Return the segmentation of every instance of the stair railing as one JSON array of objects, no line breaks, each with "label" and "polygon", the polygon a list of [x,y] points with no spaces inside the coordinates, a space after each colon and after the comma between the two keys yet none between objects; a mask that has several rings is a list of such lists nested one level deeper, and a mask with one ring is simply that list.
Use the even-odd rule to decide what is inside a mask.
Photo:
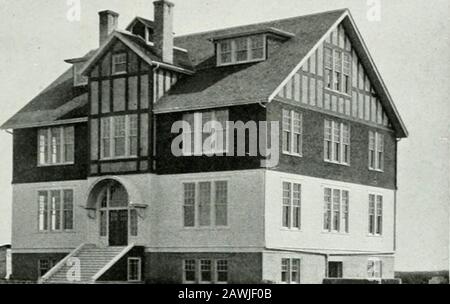
[{"label": "stair railing", "polygon": [[68,260],[78,254],[86,244],[87,243],[83,243],[80,245],[65,257],[60,261],[43,276],[38,280],[38,284],[42,284],[46,282],[49,279],[64,266],[65,266]]},{"label": "stair railing", "polygon": [[115,264],[132,249],[135,245],[134,243],[132,244],[131,244],[126,247],[117,255],[109,262],[94,275],[91,280],[92,282],[96,282],[101,276]]}]

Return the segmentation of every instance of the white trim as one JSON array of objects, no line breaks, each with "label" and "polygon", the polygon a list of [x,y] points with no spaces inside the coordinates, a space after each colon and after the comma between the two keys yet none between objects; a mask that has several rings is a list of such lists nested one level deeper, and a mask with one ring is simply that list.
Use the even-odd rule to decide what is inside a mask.
[{"label": "white trim", "polygon": [[[141,282],[142,280],[142,259],[139,257],[128,257],[127,262],[127,281],[130,282]],[[136,280],[130,279],[130,261],[137,261],[138,263],[138,269],[137,278]]]},{"label": "white trim", "polygon": [[74,124],[76,123],[87,122],[88,120],[87,116],[82,118],[78,118],[62,120],[52,121],[43,122],[26,124],[20,124],[3,127],[1,129],[5,130],[10,129],[17,129],[36,128],[47,127],[63,125],[68,124]]}]

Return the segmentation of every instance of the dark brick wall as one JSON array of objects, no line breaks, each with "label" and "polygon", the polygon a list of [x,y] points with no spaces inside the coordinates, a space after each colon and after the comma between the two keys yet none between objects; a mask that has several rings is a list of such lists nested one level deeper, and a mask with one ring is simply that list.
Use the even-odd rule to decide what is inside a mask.
[{"label": "dark brick wall", "polygon": [[[156,116],[157,121],[156,136],[158,150],[157,151],[157,174],[169,174],[218,171],[240,170],[260,168],[260,157],[252,157],[248,156],[242,157],[231,157],[215,156],[211,157],[205,156],[179,157],[172,156],[171,147],[171,142],[180,134],[171,134],[171,128],[173,123],[182,119],[184,113],[178,112],[179,113],[161,114]],[[236,106],[229,108],[229,121],[255,121],[257,122],[265,120],[265,110],[259,104],[252,104],[254,105]],[[236,146],[237,144],[235,139],[235,151],[237,151]]]},{"label": "dark brick wall", "polygon": [[166,283],[177,284],[182,283],[183,275],[183,259],[227,259],[229,270],[229,283],[234,284],[255,283],[261,283],[262,279],[262,253],[146,253],[146,273],[147,283]]},{"label": "dark brick wall", "polygon": [[13,141],[13,183],[28,183],[52,181],[78,180],[87,178],[88,148],[88,129],[86,123],[73,124],[75,125],[75,138],[74,165],[52,166],[38,167],[38,140],[37,136],[38,128],[24,129],[20,129],[14,130]]},{"label": "dark brick wall", "polygon": [[141,258],[141,276],[142,280],[145,280],[145,264],[144,247],[134,247],[130,252],[123,257],[112,267],[103,275],[99,279],[98,281],[109,282],[114,282],[127,281],[128,277],[128,258],[133,257],[137,257]]},{"label": "dark brick wall", "polygon": [[[281,121],[282,109],[296,109],[303,114],[303,157],[299,157],[287,155],[280,153],[280,161],[278,166],[271,169],[279,171],[300,174],[308,176],[337,180],[347,182],[391,189],[395,189],[396,185],[396,139],[393,133],[356,122],[342,119],[315,111],[310,110],[279,102],[274,101],[267,107],[267,119],[271,121]],[[324,119],[330,119],[339,122],[346,122],[350,123],[351,129],[351,147],[350,166],[328,163],[324,161]],[[368,134],[369,130],[379,131],[385,135],[385,149],[384,172],[375,172],[368,169]],[[281,141],[282,139],[280,135],[280,150],[282,146]]]},{"label": "dark brick wall", "polygon": [[12,253],[12,280],[33,281],[37,281],[39,275],[38,272],[38,261],[41,259],[46,259],[59,261],[63,259],[68,253]]}]

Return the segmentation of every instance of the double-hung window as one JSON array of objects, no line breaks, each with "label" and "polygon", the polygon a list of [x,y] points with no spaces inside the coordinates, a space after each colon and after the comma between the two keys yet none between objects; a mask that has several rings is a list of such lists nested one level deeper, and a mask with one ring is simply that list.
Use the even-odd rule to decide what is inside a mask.
[{"label": "double-hung window", "polygon": [[286,228],[301,229],[301,185],[296,183],[283,182],[282,217],[282,226]]},{"label": "double-hung window", "polygon": [[69,231],[73,229],[73,190],[52,190],[48,191],[38,191],[38,230],[42,232],[51,231]]},{"label": "double-hung window", "polygon": [[323,227],[324,231],[332,232],[345,233],[349,233],[349,192],[346,190],[328,188],[324,188],[324,204]]},{"label": "double-hung window", "polygon": [[344,123],[340,123],[333,121],[329,120],[325,120],[324,125],[324,157],[325,161],[330,162],[341,164],[350,165],[350,128],[349,124]]},{"label": "double-hung window", "polygon": [[371,131],[369,131],[369,169],[373,170],[382,171],[384,167],[384,135],[380,133]]},{"label": "double-hung window", "polygon": [[343,61],[343,92],[347,94],[351,94],[351,57],[349,54],[345,53],[344,52]]},{"label": "double-hung window", "polygon": [[229,278],[229,269],[228,260],[222,259],[215,260],[211,259],[187,259],[183,261],[183,283],[210,283],[223,284],[228,282]]},{"label": "double-hung window", "polygon": [[183,223],[184,227],[210,227],[214,226],[219,227],[223,227],[228,225],[228,185],[227,181],[217,181],[213,182],[185,183],[183,185],[184,196],[183,211]]},{"label": "double-hung window", "polygon": [[117,74],[126,73],[127,69],[127,54],[125,53],[119,53],[121,54],[117,54],[113,55],[112,60],[112,74]]},{"label": "double-hung window", "polygon": [[333,69],[333,50],[330,48],[326,47],[325,50],[325,76],[326,86],[328,89],[332,89]]},{"label": "double-hung window", "polygon": [[255,35],[251,36],[241,37],[231,39],[223,40],[217,43],[217,65],[226,65],[238,63],[252,62],[266,59],[265,58],[266,54],[265,46],[266,42],[264,35]]},{"label": "double-hung window", "polygon": [[283,119],[282,123],[283,131],[283,153],[296,155],[301,156],[302,154],[302,135],[303,131],[302,122],[302,114],[295,111],[283,110],[282,113]]},{"label": "double-hung window", "polygon": [[281,261],[281,281],[282,283],[291,284],[299,284],[300,282],[300,274],[301,260],[297,259],[283,258]]},{"label": "double-hung window", "polygon": [[372,258],[368,260],[367,269],[367,275],[369,279],[381,279],[382,277],[382,262],[380,259],[374,258]]},{"label": "double-hung window", "polygon": [[372,235],[382,235],[383,227],[383,196],[374,194],[369,194],[369,234]]},{"label": "double-hung window", "polygon": [[329,47],[325,47],[324,50],[325,63],[324,67],[325,71],[325,76],[326,88],[339,92],[350,94],[351,92],[351,70],[352,60],[350,54],[342,50]]},{"label": "double-hung window", "polygon": [[49,270],[55,266],[58,262],[56,259],[39,259],[38,262],[38,274],[40,278],[44,276]]},{"label": "double-hung window", "polygon": [[74,129],[73,125],[68,127],[56,127],[41,129],[38,132],[38,143],[39,149],[38,153],[39,157],[38,163],[40,166],[73,164],[74,160]]},{"label": "double-hung window", "polygon": [[184,114],[183,116],[183,120],[186,124],[187,129],[183,127],[183,156],[200,156],[204,154],[222,154],[228,152],[228,131],[227,133],[228,110],[217,110],[219,111],[200,112]]},{"label": "double-hung window", "polygon": [[101,154],[103,159],[133,157],[137,156],[137,114],[132,115],[126,115],[106,117],[101,119]]}]

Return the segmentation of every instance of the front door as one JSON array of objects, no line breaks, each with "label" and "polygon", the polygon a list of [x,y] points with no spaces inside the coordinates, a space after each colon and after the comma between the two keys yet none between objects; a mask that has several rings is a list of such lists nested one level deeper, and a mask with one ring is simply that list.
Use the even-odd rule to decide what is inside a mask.
[{"label": "front door", "polygon": [[128,210],[109,210],[109,246],[128,246]]}]

